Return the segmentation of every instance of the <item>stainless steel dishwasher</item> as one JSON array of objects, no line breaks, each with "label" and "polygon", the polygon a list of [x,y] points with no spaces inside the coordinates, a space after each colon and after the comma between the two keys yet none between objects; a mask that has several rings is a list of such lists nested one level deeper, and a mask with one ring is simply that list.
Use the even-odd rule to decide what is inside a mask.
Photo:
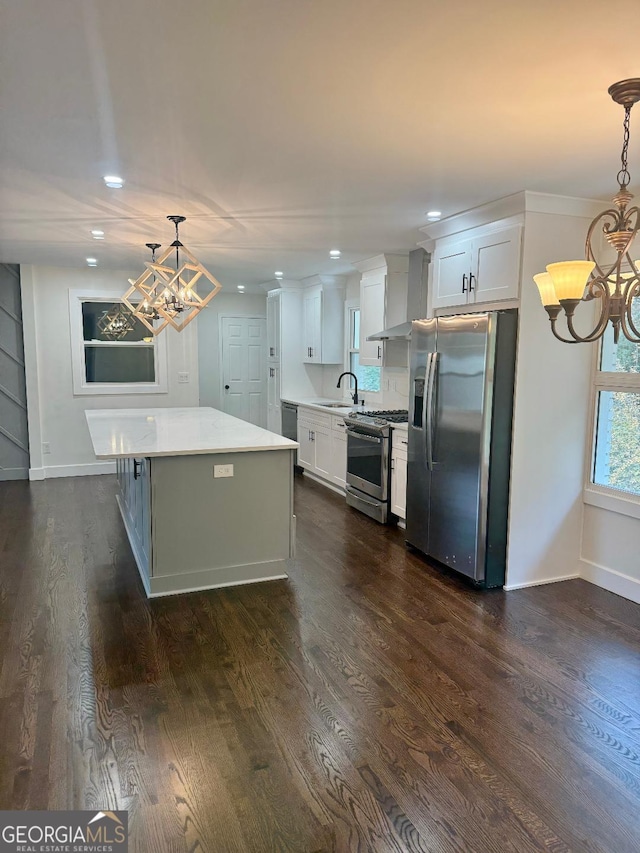
[{"label": "stainless steel dishwasher", "polygon": [[[297,441],[297,427],[298,405],[293,403],[281,401],[282,427],[282,435],[292,440]],[[297,450],[294,455],[294,466],[298,470],[297,457]]]}]

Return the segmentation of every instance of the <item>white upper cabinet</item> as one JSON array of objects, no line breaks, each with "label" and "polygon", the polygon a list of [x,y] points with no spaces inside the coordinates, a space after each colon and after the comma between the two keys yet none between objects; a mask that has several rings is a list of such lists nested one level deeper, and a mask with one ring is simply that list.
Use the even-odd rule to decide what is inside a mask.
[{"label": "white upper cabinet", "polygon": [[327,364],[342,364],[344,357],[344,315],[345,281],[343,276],[313,276],[303,280],[302,345],[301,357],[304,363]]},{"label": "white upper cabinet", "polygon": [[432,309],[517,299],[519,295],[521,247],[522,239],[522,225],[514,225],[508,227],[478,234],[479,229],[468,231],[463,239],[439,241],[434,252],[432,282],[433,294]]},{"label": "white upper cabinet", "polygon": [[322,304],[323,298],[322,285],[318,285],[305,291],[303,297],[303,360],[308,363],[322,363]]},{"label": "white upper cabinet", "polygon": [[266,306],[267,328],[268,360],[277,362],[280,358],[280,328],[281,306],[281,295],[279,291],[273,291],[267,294]]},{"label": "white upper cabinet", "polygon": [[362,273],[360,287],[360,320],[359,363],[364,366],[382,366],[384,358],[384,345],[382,341],[367,341],[367,337],[395,325],[405,322],[407,318],[407,291],[409,255],[399,255],[383,254],[354,265]]},{"label": "white upper cabinet", "polygon": [[382,365],[382,341],[367,341],[368,336],[381,331],[384,327],[386,275],[383,271],[372,276],[363,276],[360,288],[360,340],[359,344],[360,350],[359,361],[360,365]]}]

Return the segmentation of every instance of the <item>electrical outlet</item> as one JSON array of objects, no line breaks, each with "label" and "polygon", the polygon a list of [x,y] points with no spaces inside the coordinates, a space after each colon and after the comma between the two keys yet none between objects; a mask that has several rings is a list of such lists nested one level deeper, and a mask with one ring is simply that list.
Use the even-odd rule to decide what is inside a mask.
[{"label": "electrical outlet", "polygon": [[51,451],[49,442],[43,442],[42,445],[42,453],[45,454],[50,454]]},{"label": "electrical outlet", "polygon": [[214,478],[229,478],[234,476],[234,464],[227,464],[225,465],[214,465]]},{"label": "electrical outlet", "polygon": [[189,383],[189,373],[187,372],[179,372],[178,375],[178,383],[184,384]]}]

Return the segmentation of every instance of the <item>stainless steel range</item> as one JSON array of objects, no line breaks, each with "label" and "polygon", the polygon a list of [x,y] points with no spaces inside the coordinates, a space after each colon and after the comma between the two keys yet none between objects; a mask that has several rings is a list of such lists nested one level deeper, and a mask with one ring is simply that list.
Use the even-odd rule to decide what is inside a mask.
[{"label": "stainless steel range", "polygon": [[354,412],[345,417],[347,441],[347,453],[346,498],[348,504],[382,523],[388,523],[390,515],[390,490],[389,477],[390,465],[391,423],[408,422],[408,410],[380,410],[378,411]]}]

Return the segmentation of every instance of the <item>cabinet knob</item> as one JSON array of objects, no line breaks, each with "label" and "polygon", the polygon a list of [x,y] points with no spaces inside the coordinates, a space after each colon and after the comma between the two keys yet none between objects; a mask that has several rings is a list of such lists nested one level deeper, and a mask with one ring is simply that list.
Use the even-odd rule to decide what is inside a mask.
[{"label": "cabinet knob", "polygon": [[230,388],[230,387],[227,383],[224,387],[227,392]]}]

